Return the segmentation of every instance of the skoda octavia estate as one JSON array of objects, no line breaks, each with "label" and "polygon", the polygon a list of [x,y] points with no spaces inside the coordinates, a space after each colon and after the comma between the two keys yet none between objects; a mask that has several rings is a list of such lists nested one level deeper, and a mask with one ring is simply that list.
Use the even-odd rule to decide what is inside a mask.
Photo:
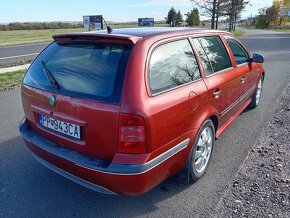
[{"label": "skoda octavia estate", "polygon": [[114,30],[110,33],[101,31],[96,32],[56,35],[53,42],[37,57],[28,70],[23,80],[21,91],[25,117],[20,125],[20,132],[28,149],[32,152],[34,158],[50,169],[88,188],[109,194],[139,195],[146,192],[172,175],[186,169],[189,181],[195,181],[204,175],[209,163],[215,141],[246,107],[256,108],[260,100],[265,73],[262,65],[263,57],[257,54],[250,54],[244,46],[231,34],[227,32],[200,29],[182,28],[135,28]]}]

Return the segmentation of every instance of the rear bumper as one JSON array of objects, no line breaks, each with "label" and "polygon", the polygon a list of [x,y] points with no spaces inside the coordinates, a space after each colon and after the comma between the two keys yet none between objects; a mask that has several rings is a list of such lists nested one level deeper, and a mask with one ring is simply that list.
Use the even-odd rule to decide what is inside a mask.
[{"label": "rear bumper", "polygon": [[149,190],[177,171],[181,169],[187,157],[184,151],[186,149],[189,142],[189,138],[180,143],[152,160],[142,164],[119,164],[106,161],[85,155],[56,144],[34,132],[26,123],[20,125],[20,132],[28,149],[32,152],[35,159],[50,169],[79,184],[102,193],[113,194],[139,195]]},{"label": "rear bumper", "polygon": [[82,179],[71,174],[53,165],[39,157],[34,154],[33,153],[33,158],[46,167],[55,172],[70,180],[83,186],[92,190],[105,194],[111,194],[115,195],[117,194],[105,188],[98,185]]}]

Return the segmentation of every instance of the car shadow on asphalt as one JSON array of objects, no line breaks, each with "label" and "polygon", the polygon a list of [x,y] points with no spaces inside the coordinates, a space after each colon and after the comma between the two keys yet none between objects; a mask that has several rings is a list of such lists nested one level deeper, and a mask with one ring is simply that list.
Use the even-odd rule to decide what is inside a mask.
[{"label": "car shadow on asphalt", "polygon": [[61,214],[73,216],[88,217],[96,214],[102,217],[117,217],[121,216],[134,217],[139,215],[151,213],[159,209],[157,203],[165,200],[182,192],[194,184],[187,182],[187,177],[184,172],[171,177],[154,188],[150,191],[141,196],[135,197],[107,195],[96,192],[83,187],[55,173],[43,166],[33,159],[31,154],[25,146],[20,136],[16,138],[0,143],[1,155],[1,165],[0,167],[1,177],[0,181],[1,185],[1,194],[3,198],[3,202],[0,207],[1,211],[4,211],[4,215],[12,209],[15,215],[28,215],[32,216],[41,214],[56,217]]}]

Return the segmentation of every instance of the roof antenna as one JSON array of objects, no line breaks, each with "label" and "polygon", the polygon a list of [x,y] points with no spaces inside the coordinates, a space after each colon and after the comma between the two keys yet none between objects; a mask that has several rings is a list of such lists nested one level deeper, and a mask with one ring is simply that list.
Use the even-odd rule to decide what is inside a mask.
[{"label": "roof antenna", "polygon": [[108,34],[112,33],[113,29],[109,26],[103,16],[103,20],[107,27],[107,32]]}]

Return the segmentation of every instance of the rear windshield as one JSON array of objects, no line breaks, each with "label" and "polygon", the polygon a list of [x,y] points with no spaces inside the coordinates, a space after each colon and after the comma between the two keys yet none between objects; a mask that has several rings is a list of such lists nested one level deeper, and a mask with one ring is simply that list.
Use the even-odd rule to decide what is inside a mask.
[{"label": "rear windshield", "polygon": [[[57,93],[82,98],[92,99],[108,103],[119,103],[120,99],[125,71],[132,46],[130,45],[97,42],[85,41],[73,41],[69,42],[54,42],[41,53],[32,64],[24,78],[23,83],[29,86]],[[60,88],[58,89],[53,88],[47,75],[48,70],[57,82]]]}]

